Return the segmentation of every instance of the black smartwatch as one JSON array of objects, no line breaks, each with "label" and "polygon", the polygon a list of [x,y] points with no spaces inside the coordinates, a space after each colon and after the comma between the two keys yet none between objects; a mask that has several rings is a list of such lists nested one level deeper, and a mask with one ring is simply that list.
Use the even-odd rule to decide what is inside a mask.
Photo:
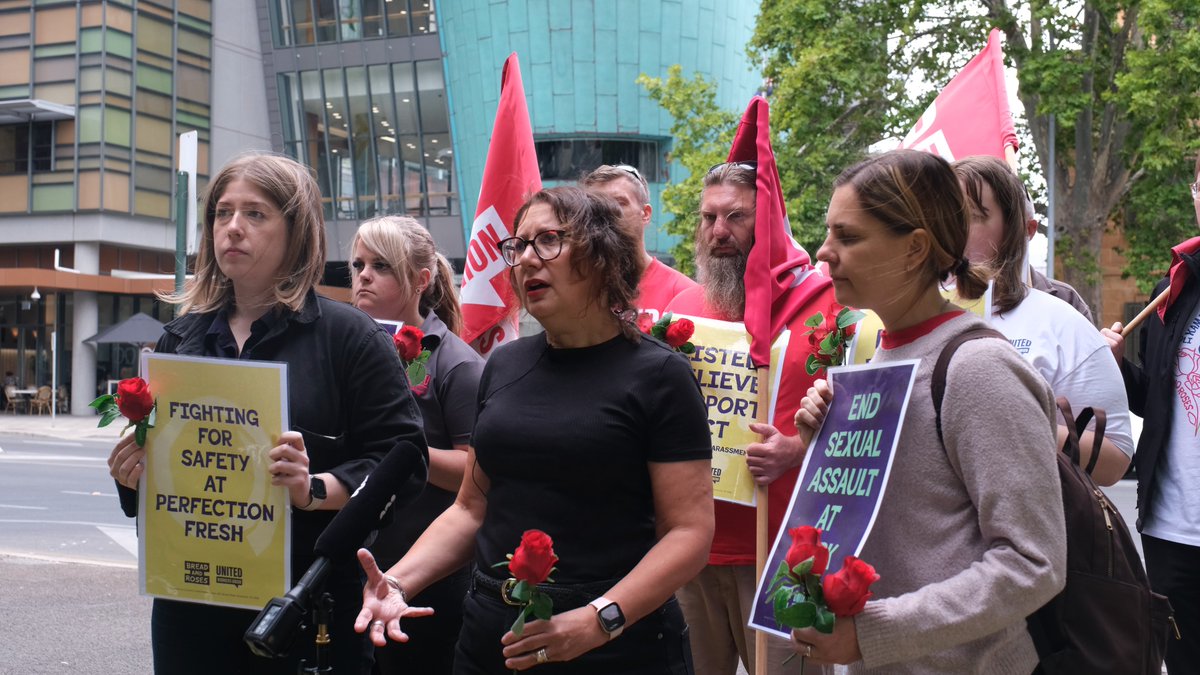
[{"label": "black smartwatch", "polygon": [[326,486],[323,480],[316,476],[310,476],[310,498],[311,500],[309,504],[299,508],[306,511],[313,511],[318,509],[323,503],[327,496]]},{"label": "black smartwatch", "polygon": [[618,604],[602,596],[589,603],[596,611],[597,618],[601,627],[608,635],[610,640],[620,636],[625,626],[626,620],[623,613]]}]

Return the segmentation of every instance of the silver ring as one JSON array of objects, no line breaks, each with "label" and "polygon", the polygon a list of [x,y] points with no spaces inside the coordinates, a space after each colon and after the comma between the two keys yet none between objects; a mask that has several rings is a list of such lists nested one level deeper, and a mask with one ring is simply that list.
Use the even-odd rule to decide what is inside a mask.
[{"label": "silver ring", "polygon": [[541,664],[548,663],[549,659],[545,648],[539,648],[536,653],[536,663]]},{"label": "silver ring", "polygon": [[806,648],[805,657],[807,658],[811,658],[813,650],[813,645],[811,644],[806,644]]},{"label": "silver ring", "polygon": [[381,620],[376,620],[372,622],[372,627],[378,626],[381,630],[385,628],[385,622]]}]

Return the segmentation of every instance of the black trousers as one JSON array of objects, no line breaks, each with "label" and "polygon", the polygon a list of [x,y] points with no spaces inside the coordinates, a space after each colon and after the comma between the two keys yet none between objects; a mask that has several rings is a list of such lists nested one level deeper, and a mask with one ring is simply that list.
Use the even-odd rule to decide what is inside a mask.
[{"label": "black trousers", "polygon": [[[307,659],[307,666],[315,665],[315,628],[302,632],[290,654],[281,659],[266,659],[254,655],[243,641],[244,633],[259,611],[168,600],[157,597],[153,603],[151,625],[154,671],[160,675],[236,675],[296,675],[301,658]],[[361,582],[347,574],[331,574],[325,588],[334,595],[333,621],[330,630],[333,673],[337,675],[363,675],[371,670],[373,647],[366,636],[353,632],[353,623],[362,605]]]},{"label": "black trousers", "polygon": [[[535,669],[538,675],[692,675],[691,653],[686,624],[677,602],[673,597],[656,611],[627,627],[620,636],[608,643],[570,662],[539,665]],[[456,650],[454,668],[455,675],[510,675],[511,671],[505,668],[500,639],[510,628],[518,613],[518,608],[507,604],[492,590],[473,584],[464,604],[463,624]],[[595,596],[573,602],[554,598],[554,612],[558,613],[584,605]]]},{"label": "black trousers", "polygon": [[1200,672],[1200,547],[1192,546],[1155,538],[1142,534],[1143,551],[1149,580],[1153,590],[1168,597],[1174,610],[1175,621],[1181,636],[1181,640],[1175,640],[1173,634],[1168,641],[1166,655],[1166,666],[1170,675],[1181,675]]}]

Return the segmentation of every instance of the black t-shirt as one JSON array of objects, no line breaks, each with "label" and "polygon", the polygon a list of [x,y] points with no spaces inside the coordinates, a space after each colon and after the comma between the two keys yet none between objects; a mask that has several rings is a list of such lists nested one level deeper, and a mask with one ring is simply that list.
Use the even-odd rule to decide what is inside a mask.
[{"label": "black t-shirt", "polygon": [[[428,447],[447,450],[458,444],[468,443],[474,426],[480,378],[484,365],[484,359],[450,330],[432,311],[421,326],[426,336],[436,336],[438,340],[427,363],[428,382],[413,388],[413,396],[421,412]],[[380,532],[371,549],[382,570],[393,564],[407,552],[432,521],[453,504],[457,494],[428,483],[416,501],[397,513],[391,524]],[[401,370],[395,376],[405,377]]]},{"label": "black t-shirt", "polygon": [[525,529],[541,529],[552,537],[559,560],[554,578],[557,583],[579,583],[615,580],[627,574],[656,542],[654,502],[647,463],[711,459],[711,441],[705,405],[687,360],[660,342],[645,338],[635,344],[620,336],[598,345],[577,349],[553,349],[542,334],[518,340],[498,350],[488,361],[480,385],[480,403],[472,442],[480,466],[490,480],[485,518],[477,536],[477,565],[490,574],[501,577],[504,571],[490,568],[515,550]]}]

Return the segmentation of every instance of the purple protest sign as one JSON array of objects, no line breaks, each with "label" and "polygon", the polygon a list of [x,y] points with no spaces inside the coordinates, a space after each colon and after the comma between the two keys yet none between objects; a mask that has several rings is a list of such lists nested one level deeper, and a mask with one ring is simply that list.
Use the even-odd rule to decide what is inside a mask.
[{"label": "purple protest sign", "polygon": [[787,511],[758,584],[755,603],[750,620],[750,627],[786,637],[791,633],[775,624],[771,599],[765,594],[790,545],[789,529],[807,524],[822,530],[822,541],[830,550],[829,572],[838,570],[845,556],[859,553],[870,532],[883,496],[919,361],[910,361],[831,368],[828,375],[835,393],[823,426],[809,447]]}]

